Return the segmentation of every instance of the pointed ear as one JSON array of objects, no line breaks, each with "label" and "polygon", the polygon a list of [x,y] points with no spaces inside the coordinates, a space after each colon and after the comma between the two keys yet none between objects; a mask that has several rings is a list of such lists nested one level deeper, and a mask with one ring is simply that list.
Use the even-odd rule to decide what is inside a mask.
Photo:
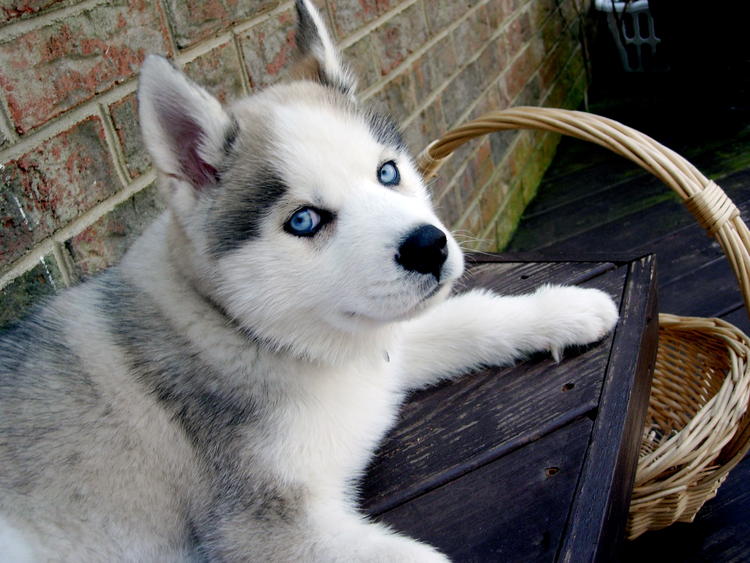
[{"label": "pointed ear", "polygon": [[223,147],[225,139],[232,126],[232,121],[215,98],[203,89],[190,81],[165,58],[151,54],[144,62],[140,74],[138,93],[140,123],[145,144],[160,172],[188,181],[197,191],[215,183],[217,178],[217,168],[223,156]]},{"label": "pointed ear", "polygon": [[313,80],[337,89],[349,96],[353,96],[356,88],[356,81],[347,67],[342,63],[340,53],[336,48],[323,22],[321,15],[310,0],[295,0],[295,5],[298,21],[296,33],[296,42],[299,54],[298,59],[291,72],[292,77]]}]

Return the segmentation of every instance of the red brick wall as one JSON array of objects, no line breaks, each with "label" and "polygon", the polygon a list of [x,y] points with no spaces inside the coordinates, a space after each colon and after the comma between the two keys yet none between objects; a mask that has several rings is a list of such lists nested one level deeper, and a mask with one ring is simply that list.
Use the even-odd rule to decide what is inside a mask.
[{"label": "red brick wall", "polygon": [[[139,139],[135,93],[139,64],[150,51],[170,56],[192,78],[226,101],[282,79],[293,52],[294,12],[290,1],[268,0],[0,0],[0,324],[14,317],[41,296],[74,283],[115,262],[162,207],[155,196],[153,171]],[[585,91],[584,59],[579,38],[580,22],[590,0],[316,0],[344,54],[359,76],[361,98],[391,112],[401,124],[414,153],[451,126],[489,110],[522,104],[576,107]],[[435,200],[443,219],[463,236],[467,247],[502,248],[535,189],[558,140],[553,136],[525,132],[498,134],[463,148],[444,168],[433,186]]]}]

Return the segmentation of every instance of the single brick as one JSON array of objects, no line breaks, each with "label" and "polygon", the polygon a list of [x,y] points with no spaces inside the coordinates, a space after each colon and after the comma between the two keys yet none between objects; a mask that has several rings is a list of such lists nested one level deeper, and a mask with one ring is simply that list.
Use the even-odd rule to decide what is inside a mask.
[{"label": "single brick", "polygon": [[5,23],[13,20],[35,16],[45,11],[69,5],[74,4],[75,0],[0,0],[0,23]]},{"label": "single brick", "polygon": [[262,22],[243,33],[239,35],[242,52],[253,88],[263,88],[286,77],[296,51],[294,36],[296,27],[296,17],[293,10],[289,9],[269,19]]},{"label": "single brick", "polygon": [[374,44],[381,75],[385,76],[402,63],[410,55],[424,44],[428,38],[428,29],[421,0],[385,22],[373,31]]},{"label": "single brick", "polygon": [[223,103],[238,99],[244,95],[244,89],[242,81],[242,68],[233,42],[231,40],[192,60],[184,66],[184,71],[189,77],[205,88]]},{"label": "single brick", "polygon": [[29,31],[10,41],[0,44],[0,92],[4,93],[13,123],[19,133],[24,133],[116,84],[134,76],[147,53],[167,53],[169,49],[158,13],[153,3],[136,0],[117,0],[99,5],[40,28]]},{"label": "single brick", "polygon": [[86,278],[118,262],[125,252],[152,221],[163,211],[164,207],[158,195],[156,187],[152,184],[115,208],[92,225],[66,242],[66,247],[72,256],[74,273],[79,278]]},{"label": "single brick", "polygon": [[45,142],[16,160],[6,163],[2,175],[4,189],[0,191],[0,224],[5,232],[11,235],[0,237],[0,264],[6,264],[23,255],[29,248],[118,190],[119,184],[106,144],[102,125],[98,117],[90,117],[68,130]]},{"label": "single brick", "polygon": [[109,110],[112,120],[122,151],[126,167],[131,178],[136,178],[148,170],[151,165],[151,160],[143,144],[140,130],[136,94],[133,93],[110,105]]},{"label": "single brick", "polygon": [[39,264],[15,279],[0,290],[0,329],[6,328],[12,322],[19,319],[28,314],[33,306],[38,304],[45,298],[55,294],[60,289],[64,287],[64,283],[54,257],[50,254],[41,259]]},{"label": "single brick", "polygon": [[375,19],[380,15],[379,4],[378,0],[338,0],[329,3],[330,10],[334,34],[339,39],[343,39],[358,29]]},{"label": "single brick", "polygon": [[398,123],[403,122],[416,108],[416,103],[414,95],[414,87],[411,75],[408,73],[401,73],[389,82],[378,92],[373,96],[372,100],[377,110],[383,112],[387,113]]}]

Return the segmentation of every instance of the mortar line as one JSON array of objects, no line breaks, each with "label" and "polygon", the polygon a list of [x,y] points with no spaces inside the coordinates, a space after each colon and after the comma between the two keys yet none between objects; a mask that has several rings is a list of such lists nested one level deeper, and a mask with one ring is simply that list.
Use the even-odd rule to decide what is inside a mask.
[{"label": "mortar line", "polygon": [[69,269],[69,265],[63,254],[64,251],[61,244],[57,242],[53,242],[52,248],[53,256],[59,270],[65,286],[69,288],[72,284],[73,277]]},{"label": "mortar line", "polygon": [[232,41],[237,59],[240,67],[240,77],[244,95],[247,96],[252,92],[252,84],[251,79],[245,58],[243,53],[238,35],[232,32]]},{"label": "mortar line", "polygon": [[226,44],[232,40],[233,32],[229,29],[197,43],[183,50],[177,52],[174,58],[175,63],[182,68],[186,64],[192,61],[216,48]]},{"label": "mortar line", "polygon": [[165,4],[165,0],[157,0],[155,5],[162,23],[167,33],[167,39],[169,43],[170,49],[174,57],[179,51],[179,49],[175,38],[175,34],[169,14]]},{"label": "mortar line", "polygon": [[120,145],[111,116],[107,108],[101,104],[98,104],[99,116],[102,122],[106,144],[114,163],[115,170],[122,187],[127,186],[130,182],[130,176],[126,168],[125,157],[121,149]]}]

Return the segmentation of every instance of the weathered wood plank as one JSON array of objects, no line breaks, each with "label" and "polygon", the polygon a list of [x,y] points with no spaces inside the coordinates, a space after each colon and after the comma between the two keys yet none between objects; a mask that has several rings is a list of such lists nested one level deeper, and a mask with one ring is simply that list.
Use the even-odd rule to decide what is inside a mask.
[{"label": "weathered wood plank", "polygon": [[436,546],[456,562],[531,561],[552,561],[562,536],[569,505],[574,493],[592,425],[589,419],[583,417],[521,449],[514,451],[384,514],[379,519],[408,534]]},{"label": "weathered wood plank", "polygon": [[742,297],[736,280],[727,261],[723,258],[704,265],[676,279],[664,286],[660,286],[661,293],[660,304],[662,312],[691,316],[714,317],[735,309],[743,303]]},{"label": "weathered wood plank", "polygon": [[[598,197],[608,190],[616,189],[626,181],[649,178],[650,174],[633,163],[606,149],[575,139],[564,139],[557,153],[559,157],[548,170],[539,188],[541,196],[532,201],[524,213],[524,220],[576,202],[583,208],[591,198]],[[698,143],[680,143],[672,148],[692,163],[708,177],[720,182],[730,173],[750,168],[750,152],[746,149],[750,143],[750,127],[736,136],[728,139],[723,137]]]},{"label": "weathered wood plank", "polygon": [[[523,219],[523,228],[517,231],[509,246],[510,250],[534,249],[546,246],[552,241],[567,239],[586,232],[597,226],[617,221],[666,201],[678,201],[677,196],[664,187],[656,177],[637,177],[603,193],[596,193],[584,201],[575,201],[557,208],[549,212]],[[549,214],[567,217],[565,221],[550,220]],[[585,208],[585,213],[581,213],[581,208]]]},{"label": "weathered wood plank", "polygon": [[[603,198],[600,194],[593,198],[595,205],[574,204],[528,222],[522,221],[516,235],[507,250],[516,251],[543,250],[547,252],[582,252],[604,249],[614,252],[638,252],[651,251],[648,245],[682,228],[694,225],[695,221],[680,202],[662,185],[654,178],[649,178],[645,190],[651,197],[646,201],[634,185],[630,187],[634,190],[626,196],[622,194],[616,198]],[[719,183],[738,206],[750,202],[750,170],[743,170],[722,178]],[[669,197],[659,199],[657,188]],[[622,203],[628,197],[634,199],[635,203]]]},{"label": "weathered wood plank", "polygon": [[457,285],[457,292],[465,291],[473,287],[483,287],[505,295],[511,295],[527,293],[544,284],[576,285],[617,267],[613,263],[607,262],[600,263],[594,262],[568,263],[542,263],[530,262],[526,263],[512,262],[504,263],[495,262],[470,264],[465,275]]},{"label": "weathered wood plank", "polygon": [[[400,421],[386,439],[369,471],[363,486],[363,508],[371,514],[379,513],[416,496],[509,451],[529,443],[538,437],[596,408],[603,376],[609,357],[610,337],[601,343],[585,349],[569,350],[559,366],[546,356],[537,356],[514,368],[490,368],[418,393],[402,409]],[[606,272],[582,284],[607,291],[619,304],[628,270],[624,266]],[[523,280],[528,286],[523,291],[538,285],[530,278]]]},{"label": "weathered wood plank", "polygon": [[631,263],[622,308],[622,316],[615,335],[610,359],[584,468],[570,515],[570,522],[559,557],[560,562],[576,563],[586,561],[611,561],[618,551],[627,517],[642,431],[648,404],[651,376],[655,359],[658,324],[654,259],[650,256]]}]

